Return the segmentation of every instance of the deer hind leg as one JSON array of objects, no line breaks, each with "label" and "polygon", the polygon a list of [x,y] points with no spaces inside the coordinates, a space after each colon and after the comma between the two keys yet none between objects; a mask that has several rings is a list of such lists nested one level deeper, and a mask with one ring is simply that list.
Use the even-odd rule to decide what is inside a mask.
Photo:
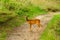
[{"label": "deer hind leg", "polygon": [[40,23],[38,22],[36,23],[38,27],[37,26],[37,31],[39,31],[40,27]]},{"label": "deer hind leg", "polygon": [[40,22],[37,22],[38,27],[40,28]]}]

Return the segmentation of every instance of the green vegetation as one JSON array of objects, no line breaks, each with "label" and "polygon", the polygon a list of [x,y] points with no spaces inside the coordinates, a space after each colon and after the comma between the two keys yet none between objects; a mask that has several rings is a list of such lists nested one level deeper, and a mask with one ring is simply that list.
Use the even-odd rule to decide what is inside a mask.
[{"label": "green vegetation", "polygon": [[29,18],[31,18],[41,14],[46,14],[48,13],[44,10],[32,4],[31,3],[31,2],[27,0],[20,2],[22,1],[10,0],[0,0],[0,5],[1,3],[0,8],[0,40],[5,40],[6,36],[7,36],[7,32],[10,31],[15,27],[17,27],[24,23],[26,21],[24,16],[29,16]]},{"label": "green vegetation", "polygon": [[60,13],[59,15],[55,15],[53,18],[48,24],[45,30],[39,39],[42,40],[60,40]]}]

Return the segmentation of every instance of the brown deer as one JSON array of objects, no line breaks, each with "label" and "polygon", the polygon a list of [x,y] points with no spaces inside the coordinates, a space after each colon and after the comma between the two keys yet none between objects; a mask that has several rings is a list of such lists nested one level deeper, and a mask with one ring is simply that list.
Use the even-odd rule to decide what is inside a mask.
[{"label": "brown deer", "polygon": [[41,23],[40,25],[40,20],[38,19],[28,19],[28,15],[26,18],[26,20],[30,25],[30,30],[31,32],[31,28],[33,24],[37,24],[40,29]]}]

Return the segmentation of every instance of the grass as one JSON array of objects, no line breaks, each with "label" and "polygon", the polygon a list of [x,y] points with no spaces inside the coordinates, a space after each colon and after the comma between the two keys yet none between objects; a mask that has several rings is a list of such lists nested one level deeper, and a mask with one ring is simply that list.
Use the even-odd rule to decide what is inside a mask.
[{"label": "grass", "polygon": [[53,18],[48,24],[45,30],[39,39],[40,40],[60,40],[60,30],[59,32],[60,28],[60,13],[59,15],[55,15]]},{"label": "grass", "polygon": [[0,30],[0,40],[5,40],[5,39],[7,35],[5,31],[3,31],[1,32]]}]

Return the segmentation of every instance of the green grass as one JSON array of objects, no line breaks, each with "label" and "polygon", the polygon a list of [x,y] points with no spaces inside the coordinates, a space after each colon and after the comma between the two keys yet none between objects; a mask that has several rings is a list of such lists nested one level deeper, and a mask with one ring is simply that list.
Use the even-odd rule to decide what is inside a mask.
[{"label": "green grass", "polygon": [[29,16],[29,18],[35,17],[42,14],[46,14],[48,13],[44,10],[38,7],[33,7],[35,6],[29,8],[31,8],[30,11],[32,11],[28,13],[27,16]]},{"label": "green grass", "polygon": [[39,39],[40,40],[60,40],[60,30],[59,32],[60,28],[60,13],[59,15],[55,15],[53,18],[48,24],[45,30]]},{"label": "green grass", "polygon": [[5,31],[3,31],[1,32],[0,30],[0,40],[5,40],[5,39],[7,35]]}]

